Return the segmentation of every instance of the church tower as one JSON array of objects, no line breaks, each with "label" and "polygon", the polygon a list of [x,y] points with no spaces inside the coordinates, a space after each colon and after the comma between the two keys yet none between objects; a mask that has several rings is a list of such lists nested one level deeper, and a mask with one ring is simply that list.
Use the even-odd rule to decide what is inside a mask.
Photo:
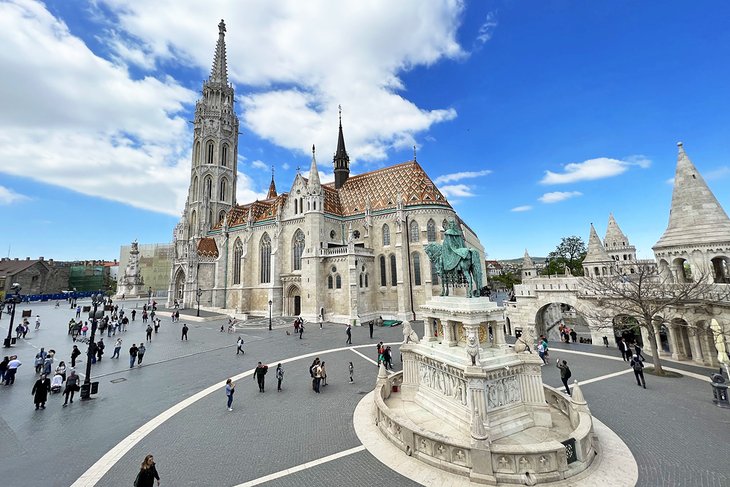
[{"label": "church tower", "polygon": [[210,76],[203,84],[201,99],[197,101],[194,119],[194,130],[191,178],[186,207],[186,218],[188,225],[187,239],[201,236],[222,220],[224,215],[235,205],[238,135],[239,121],[234,110],[234,88],[228,81],[225,38],[226,28],[222,19],[218,26],[219,34]]},{"label": "church tower", "polygon": [[345,145],[342,126],[341,107],[339,107],[339,130],[337,148],[336,152],[333,158],[335,182],[335,189],[341,188],[345,183],[349,177],[350,170],[349,169],[349,157],[346,150]]},{"label": "church tower", "polygon": [[532,278],[537,277],[537,270],[533,260],[529,255],[527,249],[525,249],[521,273],[522,282]]}]

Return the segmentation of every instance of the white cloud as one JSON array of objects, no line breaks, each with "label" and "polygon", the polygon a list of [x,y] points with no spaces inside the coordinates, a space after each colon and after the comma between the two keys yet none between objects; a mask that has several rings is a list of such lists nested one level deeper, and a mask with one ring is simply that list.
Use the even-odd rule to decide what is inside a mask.
[{"label": "white cloud", "polygon": [[287,163],[283,163],[281,166],[283,170],[289,170],[291,166]]},{"label": "white cloud", "polygon": [[[323,184],[329,183],[334,181],[334,173],[329,173],[319,170],[318,169],[318,174],[320,179],[320,183]],[[302,176],[308,179],[309,179],[310,172],[309,170],[305,172],[302,172]]]},{"label": "white cloud", "polygon": [[512,212],[523,212],[530,211],[533,207],[530,205],[522,205],[524,206],[519,206],[515,207],[510,210]]},{"label": "white cloud", "polygon": [[9,188],[0,185],[0,205],[8,205],[20,201],[27,200],[30,199],[26,196],[18,193]]},{"label": "white cloud", "polygon": [[730,175],[730,167],[726,166],[722,166],[709,171],[704,174],[704,180],[717,180],[722,179]]},{"label": "white cloud", "polygon": [[490,170],[483,170],[479,171],[467,171],[448,174],[439,176],[433,180],[436,185],[444,183],[459,181],[463,179],[475,178],[488,175],[493,172]]},{"label": "white cloud", "polygon": [[263,170],[269,170],[269,165],[268,165],[264,162],[260,160],[254,160],[251,164],[252,167]]},{"label": "white cloud", "polygon": [[447,185],[439,187],[440,192],[447,198],[458,197],[471,197],[475,196],[471,189],[468,185],[462,184],[457,184],[455,185]]},{"label": "white cloud", "polygon": [[566,164],[562,173],[553,172],[548,170],[543,178],[540,182],[543,184],[564,184],[582,181],[594,180],[617,176],[625,172],[632,166],[637,166],[643,168],[648,168],[652,162],[643,156],[630,156],[622,160],[602,157],[602,158],[589,159],[583,162]]},{"label": "white cloud", "polygon": [[570,191],[566,192],[552,192],[546,193],[537,199],[541,202],[549,204],[559,202],[564,200],[582,195],[582,193],[577,191]]},{"label": "white cloud", "polygon": [[673,177],[671,178],[667,178],[669,179],[665,180],[665,183],[672,186],[674,185],[675,178]]},{"label": "white cloud", "polygon": [[488,12],[484,23],[480,27],[477,37],[477,41],[479,44],[483,44],[491,39],[498,24],[495,12]]},{"label": "white cloud", "polygon": [[254,182],[249,176],[242,172],[238,172],[236,188],[236,199],[239,204],[246,204],[258,200],[262,200],[266,199],[267,191],[258,191],[254,189]]}]

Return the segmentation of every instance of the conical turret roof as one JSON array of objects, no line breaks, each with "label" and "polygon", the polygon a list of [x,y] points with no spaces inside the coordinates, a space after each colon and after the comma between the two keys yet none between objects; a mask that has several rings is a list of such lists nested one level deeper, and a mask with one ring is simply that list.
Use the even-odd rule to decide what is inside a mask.
[{"label": "conical turret roof", "polygon": [[534,262],[529,255],[527,249],[525,249],[525,251],[523,259],[523,263],[522,268],[525,269],[535,268],[535,266]]},{"label": "conical turret roof", "polygon": [[662,236],[654,246],[654,250],[670,247],[693,247],[704,244],[730,241],[730,220],[712,192],[685,152],[680,141],[675,177],[668,227]]},{"label": "conical turret roof", "polygon": [[629,241],[618,225],[612,213],[610,213],[606,232],[604,240],[604,244],[606,248],[617,247],[625,247],[629,245]]},{"label": "conical turret roof", "polygon": [[612,262],[613,259],[608,255],[592,223],[591,224],[587,253],[583,263],[599,263]]},{"label": "conical turret roof", "polygon": [[315,155],[315,147],[313,144],[312,149],[312,158],[308,180],[307,186],[309,193],[317,192],[321,192],[321,185]]},{"label": "conical turret roof", "polygon": [[272,175],[271,180],[266,199],[276,198],[277,194],[274,178],[273,165],[272,168]]},{"label": "conical turret roof", "polygon": [[219,37],[217,42],[216,49],[210,75],[209,82],[216,83],[220,83],[226,85],[228,84],[227,61],[226,54],[225,35],[226,29],[224,21],[222,19],[218,26],[219,28]]}]

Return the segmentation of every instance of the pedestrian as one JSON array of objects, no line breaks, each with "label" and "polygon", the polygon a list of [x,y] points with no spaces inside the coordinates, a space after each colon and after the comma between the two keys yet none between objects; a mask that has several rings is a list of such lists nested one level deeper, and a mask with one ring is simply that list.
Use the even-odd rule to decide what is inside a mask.
[{"label": "pedestrian", "polygon": [[348,322],[348,324],[346,328],[346,333],[347,337],[346,344],[350,344],[352,343],[351,338],[351,326]]},{"label": "pedestrian", "polygon": [[58,366],[57,366],[55,370],[56,374],[61,375],[63,381],[66,381],[66,369],[67,369],[64,361],[60,361]]},{"label": "pedestrian", "polygon": [[147,311],[145,310],[143,310],[142,316],[142,320],[143,324],[147,323],[148,317]]},{"label": "pedestrian", "polygon": [[188,328],[187,324],[183,324],[182,331],[181,340],[188,340]]},{"label": "pedestrian", "polygon": [[175,321],[178,322],[179,322],[179,319],[180,315],[179,311],[175,311]]},{"label": "pedestrian", "polygon": [[304,331],[304,327],[303,322],[300,322],[299,325],[299,336],[301,340]]},{"label": "pedestrian", "polygon": [[130,368],[133,368],[134,365],[137,357],[138,351],[137,345],[133,343],[129,350],[130,360],[129,358]]},{"label": "pedestrian", "polygon": [[314,390],[316,393],[320,393],[320,387],[322,379],[321,368],[319,360],[318,360],[316,365],[314,367]]},{"label": "pedestrian", "polygon": [[276,371],[277,387],[277,391],[282,391],[281,386],[283,379],[284,375],[284,371],[280,362],[277,366]]},{"label": "pedestrian", "polygon": [[105,345],[102,336],[97,344],[97,360],[100,361],[102,360],[102,355],[103,357]]},{"label": "pedestrian", "polygon": [[547,362],[545,358],[545,347],[544,342],[540,338],[537,348],[538,354],[543,363],[539,365],[542,366],[547,365]]},{"label": "pedestrian", "polygon": [[642,353],[643,349],[640,347],[638,343],[635,343],[634,346],[634,355],[638,356],[642,361],[645,361],[646,360]]},{"label": "pedestrian", "polygon": [[374,320],[370,320],[369,325],[369,334],[371,340],[373,336],[374,326]]},{"label": "pedestrian", "polygon": [[624,361],[629,361],[631,357],[630,345],[626,342],[625,338],[622,338],[618,345]]},{"label": "pedestrian", "polygon": [[319,369],[322,383],[322,386],[327,386],[327,375],[326,370],[325,363],[326,362],[322,361]]},{"label": "pedestrian", "polygon": [[602,339],[603,339],[603,343],[607,349],[609,346],[608,338],[607,336],[603,336]]},{"label": "pedestrian", "polygon": [[134,482],[134,487],[153,487],[155,479],[158,487],[160,484],[160,478],[156,469],[156,465],[153,459],[153,455],[149,454],[143,460],[140,470]]},{"label": "pedestrian", "polygon": [[111,358],[119,358],[120,351],[122,346],[122,340],[121,338],[117,338],[116,340],[113,354]]},{"label": "pedestrian", "polygon": [[122,318],[121,323],[121,330],[122,332],[126,332],[127,330],[127,326],[129,322],[129,320],[126,316]]},{"label": "pedestrian", "polygon": [[391,347],[387,346],[383,352],[383,361],[385,365],[386,369],[388,369],[393,370],[392,361],[392,356]]},{"label": "pedestrian", "polygon": [[88,328],[89,330],[87,322],[84,322],[83,326],[81,328],[82,335],[85,337],[87,336]]},{"label": "pedestrian", "polygon": [[18,359],[16,355],[10,355],[9,360],[5,374],[5,384],[6,386],[14,384],[15,378],[17,371],[18,367],[22,365],[21,361]]},{"label": "pedestrian", "polygon": [[34,398],[35,409],[45,409],[45,405],[51,386],[50,381],[45,374],[41,374],[40,378],[36,381],[32,389],[32,394]]},{"label": "pedestrian", "polygon": [[80,318],[81,310],[81,306],[77,306],[76,309],[76,313],[75,317],[78,318]]},{"label": "pedestrian", "polygon": [[142,342],[138,348],[137,355],[137,363],[140,367],[144,356],[146,352],[146,348],[144,344]]},{"label": "pedestrian", "polygon": [[227,398],[227,407],[228,411],[233,411],[232,406],[235,389],[235,383],[229,377],[226,381],[225,391]]},{"label": "pedestrian", "polygon": [[377,366],[379,366],[381,362],[382,362],[384,349],[382,340],[377,345]]},{"label": "pedestrian", "polygon": [[42,374],[48,376],[51,374],[53,362],[53,358],[52,358],[49,353],[46,357],[43,364],[43,370]]},{"label": "pedestrian", "polygon": [[315,392],[317,391],[316,384],[315,372],[317,367],[319,366],[320,361],[321,360],[317,357],[310,366],[309,371],[310,372],[310,376],[312,379],[312,388]]},{"label": "pedestrian", "polygon": [[353,362],[349,362],[349,379],[350,383],[353,383],[354,381],[354,367]]},{"label": "pedestrian", "polygon": [[573,327],[570,332],[570,336],[573,343],[576,343],[577,339],[577,333]]},{"label": "pedestrian", "polygon": [[[0,383],[4,382],[6,371],[7,373],[8,364],[10,360],[8,356],[4,356],[3,360],[0,363]],[[2,306],[0,303],[0,308],[2,308]]]},{"label": "pedestrian", "polygon": [[263,393],[264,391],[265,380],[265,376],[268,370],[268,366],[261,363],[263,362],[259,362],[254,372],[254,379],[256,379],[258,383],[259,388],[259,392]]},{"label": "pedestrian", "polygon": [[135,321],[136,315],[136,309],[133,309],[131,312],[132,321]]},{"label": "pedestrian", "polygon": [[77,345],[73,345],[72,351],[71,354],[71,367],[75,367],[76,365],[76,360],[79,355],[81,355],[81,353]]},{"label": "pedestrian", "polygon": [[646,389],[646,385],[643,371],[644,367],[643,361],[641,359],[638,355],[634,355],[630,361],[630,365],[634,372],[637,383],[637,385]]},{"label": "pedestrian", "polygon": [[245,353],[242,347],[244,343],[244,341],[241,336],[239,336],[237,342],[237,356],[240,352],[240,354],[244,354]]},{"label": "pedestrian", "polygon": [[38,315],[36,316],[35,325],[35,331],[37,331],[40,329],[41,323],[40,316]]},{"label": "pedestrian", "polygon": [[43,368],[44,363],[46,356],[46,352],[45,354],[44,348],[41,348],[39,352],[35,355],[34,362],[35,370],[36,374],[40,374]]},{"label": "pedestrian", "polygon": [[154,331],[156,335],[159,331],[160,326],[161,322],[161,320],[159,317],[155,319],[154,324]]},{"label": "pedestrian", "polygon": [[557,358],[556,365],[558,369],[559,367],[560,371],[561,380],[565,388],[566,393],[570,396],[572,396],[571,392],[568,385],[568,381],[572,375],[569,366],[567,365],[567,361],[558,359]]},{"label": "pedestrian", "polygon": [[66,381],[66,386],[64,392],[65,397],[63,407],[66,407],[69,401],[69,395],[70,397],[70,402],[73,403],[73,397],[76,391],[78,391],[80,388],[78,384],[79,382],[79,376],[76,374],[75,369],[71,368],[68,377]]},{"label": "pedestrian", "polygon": [[152,326],[148,324],[146,330],[146,340],[151,342],[152,336],[153,329]]}]

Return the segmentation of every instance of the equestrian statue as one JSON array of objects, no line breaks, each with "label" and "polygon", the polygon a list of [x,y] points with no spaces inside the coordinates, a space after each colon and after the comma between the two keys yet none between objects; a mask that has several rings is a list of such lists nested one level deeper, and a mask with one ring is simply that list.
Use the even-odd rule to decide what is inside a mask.
[{"label": "equestrian statue", "polygon": [[451,220],[448,224],[448,228],[444,231],[444,240],[442,244],[431,243],[426,246],[425,251],[434,265],[435,270],[439,277],[442,285],[441,296],[449,296],[449,284],[453,286],[466,282],[467,286],[466,297],[479,297],[482,284],[481,259],[478,250],[466,246],[463,236],[455,221]]}]

